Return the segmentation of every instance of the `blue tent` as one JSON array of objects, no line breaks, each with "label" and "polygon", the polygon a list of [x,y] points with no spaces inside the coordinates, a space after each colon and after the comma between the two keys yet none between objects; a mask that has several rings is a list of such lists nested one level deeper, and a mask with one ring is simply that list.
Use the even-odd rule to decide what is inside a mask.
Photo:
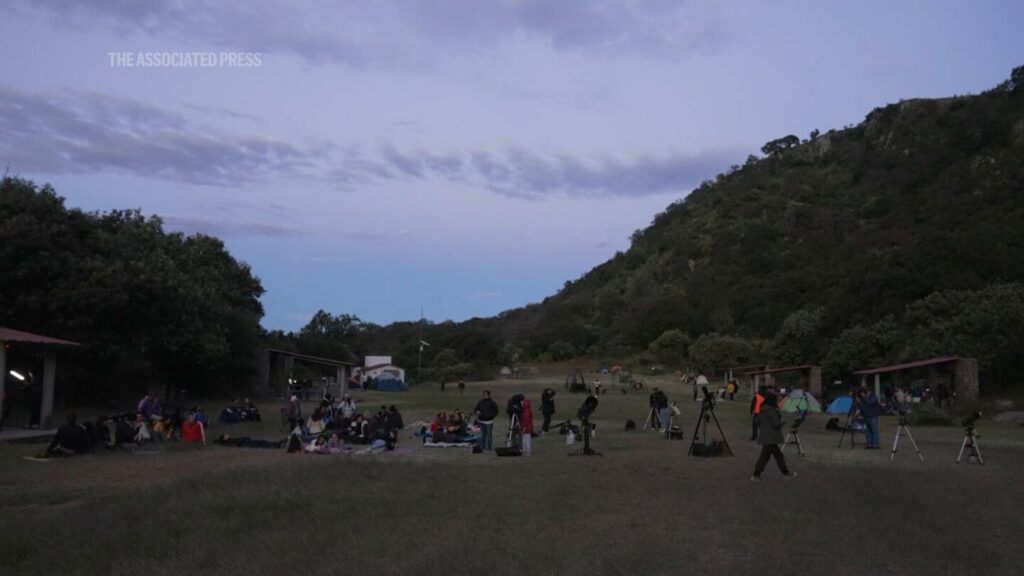
[{"label": "blue tent", "polygon": [[830,403],[826,411],[831,414],[848,414],[852,405],[852,397],[847,396],[837,398]]},{"label": "blue tent", "polygon": [[379,391],[407,391],[407,386],[403,381],[396,378],[381,376],[374,380],[374,388]]}]

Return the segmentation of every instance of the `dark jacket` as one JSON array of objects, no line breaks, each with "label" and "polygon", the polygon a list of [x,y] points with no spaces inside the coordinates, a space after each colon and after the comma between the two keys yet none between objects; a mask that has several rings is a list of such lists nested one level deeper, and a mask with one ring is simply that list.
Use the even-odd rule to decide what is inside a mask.
[{"label": "dark jacket", "polygon": [[76,424],[67,424],[59,428],[55,436],[47,450],[48,453],[52,452],[59,447],[77,454],[85,453],[89,445],[89,438],[84,428]]},{"label": "dark jacket", "polygon": [[770,445],[783,443],[782,427],[785,423],[777,407],[766,402],[762,406],[760,412],[760,421],[758,437],[758,443],[762,445]]},{"label": "dark jacket", "polygon": [[877,397],[874,393],[869,393],[866,398],[858,401],[858,405],[861,415],[866,418],[871,418],[880,416],[881,412],[881,407]]},{"label": "dark jacket", "polygon": [[541,409],[541,413],[545,415],[551,415],[555,413],[554,394],[546,392],[542,394],[541,399],[542,404]]},{"label": "dark jacket", "polygon": [[478,418],[483,421],[492,421],[499,415],[499,408],[492,398],[482,398],[476,405],[475,410],[478,414]]},{"label": "dark jacket", "polygon": [[667,396],[663,392],[659,390],[650,396],[650,405],[660,410],[668,407],[669,402]]}]

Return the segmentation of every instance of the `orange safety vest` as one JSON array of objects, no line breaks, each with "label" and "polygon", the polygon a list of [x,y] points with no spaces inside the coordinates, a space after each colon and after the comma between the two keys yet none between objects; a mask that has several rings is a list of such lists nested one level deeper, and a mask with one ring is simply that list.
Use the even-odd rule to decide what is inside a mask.
[{"label": "orange safety vest", "polygon": [[752,412],[756,415],[759,414],[762,406],[765,400],[765,398],[762,394],[758,393],[755,397],[754,411]]}]

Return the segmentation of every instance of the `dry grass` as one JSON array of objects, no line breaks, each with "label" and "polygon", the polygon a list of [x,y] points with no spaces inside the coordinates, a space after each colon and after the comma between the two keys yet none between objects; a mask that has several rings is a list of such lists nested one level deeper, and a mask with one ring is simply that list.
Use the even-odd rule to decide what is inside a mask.
[{"label": "dry grass", "polygon": [[[823,430],[824,417],[809,420],[802,431],[808,457],[788,456],[800,478],[787,482],[771,467],[760,485],[748,480],[758,450],[750,442],[745,403],[723,403],[717,411],[737,457],[709,460],[685,457],[698,406],[683,401],[686,442],[668,441],[653,433],[621,431],[627,416],[643,424],[647,397],[612,392],[602,397],[595,446],[606,454],[599,458],[569,458],[561,435],[538,438],[534,457],[502,459],[458,449],[423,449],[403,438],[416,451],[406,455],[315,457],[260,450],[163,446],[157,455],[109,454],[42,463],[21,460],[40,446],[0,445],[0,574],[350,574],[763,574],[766,570],[811,574],[1018,574],[1023,561],[1020,479],[1024,470],[1024,435],[1019,428],[981,424],[987,466],[954,465],[962,431],[958,428],[914,428],[927,462],[921,463],[903,441],[895,464],[888,463],[888,451],[837,449],[838,436]],[[441,408],[471,408],[483,386],[494,390],[499,400],[520,389],[535,397],[554,380],[472,385],[465,396],[428,390],[399,394],[365,394],[367,408],[395,401],[411,422]],[[276,436],[273,408],[267,405],[269,423],[231,430],[255,436]],[[583,397],[559,394],[560,417],[574,411]],[[883,440],[891,441],[895,422],[883,420]],[[662,383],[675,399],[684,396],[667,378]]]}]

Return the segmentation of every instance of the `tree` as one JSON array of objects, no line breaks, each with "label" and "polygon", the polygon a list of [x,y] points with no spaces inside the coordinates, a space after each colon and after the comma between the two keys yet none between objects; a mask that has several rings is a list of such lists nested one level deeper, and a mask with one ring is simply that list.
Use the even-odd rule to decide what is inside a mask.
[{"label": "tree", "polygon": [[998,86],[997,89],[1006,92],[1015,92],[1024,89],[1024,66],[1018,66],[1012,70],[1010,78]]},{"label": "tree", "polygon": [[649,344],[648,351],[655,361],[663,364],[678,365],[682,363],[686,356],[687,348],[690,342],[690,338],[680,330],[676,329],[671,329],[665,331],[656,339]]},{"label": "tree", "polygon": [[772,355],[777,361],[788,365],[814,363],[820,362],[822,352],[823,340],[819,334],[823,312],[822,307],[808,310],[799,310],[786,317],[772,341],[771,345]]},{"label": "tree", "polygon": [[547,350],[550,354],[553,360],[558,361],[572,358],[576,356],[576,349],[572,344],[564,340],[558,340],[549,345]]},{"label": "tree", "polygon": [[830,343],[823,365],[826,372],[835,376],[840,377],[855,370],[881,365],[897,361],[905,339],[902,327],[890,316],[870,326],[857,325],[845,330]]},{"label": "tree", "polygon": [[799,145],[800,141],[798,137],[792,134],[775,140],[770,141],[761,148],[761,152],[767,156],[771,156],[793,147]]},{"label": "tree", "polygon": [[715,333],[701,335],[689,348],[689,356],[691,367],[706,371],[717,370],[722,370],[739,365],[751,363],[759,354],[757,344],[744,338],[733,336],[723,336]]}]

